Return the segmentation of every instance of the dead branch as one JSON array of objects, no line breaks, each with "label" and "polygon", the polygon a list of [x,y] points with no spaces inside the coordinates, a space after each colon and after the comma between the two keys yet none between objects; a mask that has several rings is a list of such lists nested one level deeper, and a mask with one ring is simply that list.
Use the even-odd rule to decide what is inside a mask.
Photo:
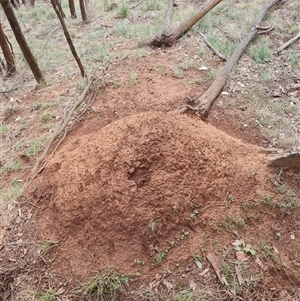
[{"label": "dead branch", "polygon": [[[205,118],[208,114],[210,109],[216,99],[222,90],[226,82],[229,75],[236,64],[242,55],[244,51],[251,41],[252,41],[259,31],[260,25],[269,9],[282,0],[268,0],[265,4],[261,9],[255,19],[251,30],[242,40],[238,45],[233,53],[210,87],[208,89],[197,101],[198,105],[193,108],[192,110],[200,112]],[[190,109],[190,106],[185,108]]]},{"label": "dead branch", "polygon": [[211,0],[211,1],[205,4],[195,15],[184,22],[180,25],[174,30],[168,33],[163,33],[159,36],[155,36],[146,44],[153,47],[157,47],[168,46],[170,47],[176,43],[176,41],[192,28],[199,20],[203,17],[213,8],[223,0]]},{"label": "dead branch", "polygon": [[94,81],[95,80],[89,80],[89,81],[83,92],[80,95],[76,101],[72,106],[69,111],[65,119],[63,119],[61,123],[56,130],[51,138],[48,142],[43,152],[39,158],[38,159],[32,170],[31,174],[34,175],[33,177],[26,186],[27,187],[32,181],[40,171],[40,169],[38,173],[37,171],[40,164],[43,161],[47,154],[52,144],[56,139],[64,130],[71,119],[72,116],[75,110],[81,103],[85,98],[86,95],[90,89]]},{"label": "dead branch", "polygon": [[260,35],[268,33],[274,30],[274,27],[270,27],[270,28],[262,30],[257,33],[257,35]]},{"label": "dead branch", "polygon": [[202,37],[204,41],[207,45],[213,52],[215,54],[222,60],[225,61],[227,60],[225,56],[216,50],[213,46],[208,40],[206,36],[202,33],[200,31],[200,34]]},{"label": "dead branch", "polygon": [[292,38],[284,44],[278,48],[278,49],[274,51],[274,55],[277,55],[292,44],[293,43],[299,39],[300,37],[300,30],[299,33]]}]

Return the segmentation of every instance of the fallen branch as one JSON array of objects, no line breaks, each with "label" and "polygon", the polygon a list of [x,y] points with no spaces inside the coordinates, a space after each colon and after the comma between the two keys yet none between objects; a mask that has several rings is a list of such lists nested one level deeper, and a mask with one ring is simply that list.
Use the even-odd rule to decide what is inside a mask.
[{"label": "fallen branch", "polygon": [[225,61],[227,60],[225,56],[216,50],[213,46],[208,40],[206,36],[202,33],[200,31],[200,34],[202,37],[204,41],[207,45],[213,52],[215,54],[222,60]]},{"label": "fallen branch", "polygon": [[218,96],[222,90],[226,82],[229,75],[236,64],[242,55],[245,49],[258,33],[261,28],[260,24],[263,20],[265,15],[271,7],[282,0],[268,0],[258,14],[255,19],[251,30],[242,40],[238,45],[233,53],[226,63],[225,65],[212,84],[204,94],[195,101],[199,104],[194,107],[188,106],[184,106],[184,109],[190,109],[200,112],[203,117],[207,116],[211,107]]},{"label": "fallen branch", "polygon": [[297,41],[300,37],[300,30],[299,33],[284,44],[276,50],[274,51],[274,55],[277,55],[292,44],[293,42]]},{"label": "fallen branch", "polygon": [[176,29],[171,32],[167,33],[163,33],[159,36],[154,36],[148,43],[147,41],[147,45],[154,47],[171,46],[175,44],[177,40],[181,37],[187,32],[203,17],[213,8],[223,0],[212,0],[201,8],[194,16],[187,20],[182,24],[177,27]]},{"label": "fallen branch", "polygon": [[65,119],[63,119],[61,123],[56,130],[51,138],[48,142],[43,152],[37,161],[33,168],[31,173],[33,176],[26,186],[27,187],[37,175],[44,167],[44,166],[37,172],[39,166],[46,156],[52,144],[56,139],[64,130],[71,119],[72,116],[75,110],[81,103],[85,98],[85,97],[94,81],[90,80],[84,90],[80,95],[76,101],[72,106],[69,111]]}]

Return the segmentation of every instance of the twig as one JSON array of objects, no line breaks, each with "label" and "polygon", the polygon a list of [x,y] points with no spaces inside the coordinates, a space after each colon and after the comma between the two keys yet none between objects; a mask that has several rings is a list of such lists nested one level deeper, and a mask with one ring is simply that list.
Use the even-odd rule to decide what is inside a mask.
[{"label": "twig", "polygon": [[289,46],[294,42],[300,38],[300,30],[299,33],[284,44],[278,48],[278,49],[274,51],[274,55],[277,55]]},{"label": "twig", "polygon": [[274,30],[274,27],[269,27],[271,28],[265,29],[263,30],[258,32],[257,35],[265,34],[270,32]]},{"label": "twig", "polygon": [[137,4],[136,5],[131,7],[130,9],[133,9],[137,7],[141,4],[147,0],[143,0],[141,1]]},{"label": "twig", "polygon": [[204,41],[207,45],[221,60],[225,61],[227,60],[225,56],[216,50],[213,46],[208,40],[206,36],[202,33],[200,31],[200,34],[202,37]]}]

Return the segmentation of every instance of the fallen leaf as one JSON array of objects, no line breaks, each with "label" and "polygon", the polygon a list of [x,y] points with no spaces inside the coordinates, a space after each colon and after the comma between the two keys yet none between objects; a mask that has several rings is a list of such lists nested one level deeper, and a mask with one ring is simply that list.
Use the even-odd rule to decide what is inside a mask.
[{"label": "fallen leaf", "polygon": [[243,251],[237,251],[236,253],[236,257],[238,261],[243,261],[247,260],[247,259]]},{"label": "fallen leaf", "polygon": [[209,272],[209,269],[206,269],[200,273],[199,276],[203,276],[208,273],[206,272]]},{"label": "fallen leaf", "polygon": [[255,264],[260,265],[258,266],[263,267],[263,264],[261,260],[260,261],[258,254],[256,257]]},{"label": "fallen leaf", "polygon": [[293,233],[291,233],[291,239],[294,240],[295,238],[295,234]]},{"label": "fallen leaf", "polygon": [[235,240],[232,244],[232,245],[237,246],[241,246],[245,243],[241,240]]},{"label": "fallen leaf", "polygon": [[221,277],[221,273],[220,270],[217,256],[213,253],[209,253],[207,256],[208,261],[211,263],[221,283],[224,284],[228,285],[226,281],[226,279],[225,278],[225,282],[223,277]]},{"label": "fallen leaf", "polygon": [[273,245],[273,249],[275,253],[279,254],[279,252],[277,248]]},{"label": "fallen leaf", "polygon": [[168,292],[169,292],[173,289],[173,285],[167,281],[166,280],[165,278],[162,283],[167,287]]},{"label": "fallen leaf", "polygon": [[57,296],[63,294],[65,291],[66,290],[62,287],[58,289],[55,294]]},{"label": "fallen leaf", "polygon": [[244,280],[241,274],[239,267],[236,265],[235,266],[235,270],[239,284],[242,285],[244,282]]},{"label": "fallen leaf", "polygon": [[199,260],[195,260],[195,263],[200,270],[202,269],[202,264]]},{"label": "fallen leaf", "polygon": [[197,287],[196,283],[192,280],[190,282],[190,287],[194,292],[197,288]]}]

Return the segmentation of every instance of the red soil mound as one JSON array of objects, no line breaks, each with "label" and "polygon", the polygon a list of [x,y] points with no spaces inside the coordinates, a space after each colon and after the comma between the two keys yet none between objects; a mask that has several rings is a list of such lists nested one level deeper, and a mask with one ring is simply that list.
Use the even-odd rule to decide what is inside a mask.
[{"label": "red soil mound", "polygon": [[[69,144],[65,143],[50,161],[44,171],[33,183],[33,198],[38,199],[37,221],[40,238],[60,242],[51,267],[57,274],[83,276],[106,267],[114,268],[126,272],[131,272],[138,269],[143,273],[160,264],[158,268],[172,268],[179,265],[199,250],[204,233],[217,223],[225,219],[225,209],[232,194],[235,199],[235,212],[245,202],[264,189],[267,170],[265,161],[259,156],[256,148],[245,144],[198,120],[172,113],[167,114],[150,112],[127,117],[112,123],[93,134],[83,136]],[[136,262],[145,264],[137,267]]]}]

